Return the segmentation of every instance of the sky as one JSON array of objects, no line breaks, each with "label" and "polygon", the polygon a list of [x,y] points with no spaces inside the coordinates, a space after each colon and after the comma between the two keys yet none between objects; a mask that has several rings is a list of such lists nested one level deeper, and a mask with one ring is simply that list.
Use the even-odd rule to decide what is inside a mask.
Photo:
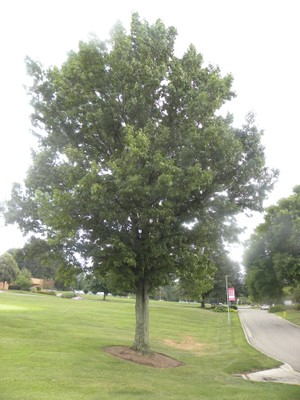
[{"label": "sky", "polygon": [[[234,124],[238,127],[244,123],[246,114],[250,111],[255,113],[257,127],[264,131],[263,142],[265,149],[267,167],[280,169],[279,180],[263,205],[273,205],[281,198],[291,195],[294,186],[300,184],[299,129],[300,60],[299,51],[300,28],[299,19],[300,4],[298,0],[186,0],[182,2],[159,0],[97,0],[1,0],[0,5],[0,49],[1,53],[0,76],[0,202],[8,200],[13,182],[22,182],[31,163],[31,148],[36,144],[31,133],[29,100],[23,87],[28,82],[23,59],[27,56],[40,61],[44,66],[59,65],[65,61],[69,50],[77,50],[79,41],[87,41],[91,33],[95,33],[101,40],[107,39],[114,24],[119,20],[128,31],[132,13],[136,12],[150,23],[160,19],[168,26],[174,26],[177,30],[176,52],[180,56],[192,43],[203,56],[206,64],[218,65],[223,75],[230,73],[234,76],[233,88],[238,96],[225,107],[234,115]],[[247,228],[240,238],[241,243],[231,247],[230,254],[234,260],[241,262],[244,242],[263,219],[263,214],[255,214],[251,217],[239,216],[239,224]],[[0,219],[0,255],[12,247],[23,247],[25,240],[16,226],[5,226],[4,221]]]}]

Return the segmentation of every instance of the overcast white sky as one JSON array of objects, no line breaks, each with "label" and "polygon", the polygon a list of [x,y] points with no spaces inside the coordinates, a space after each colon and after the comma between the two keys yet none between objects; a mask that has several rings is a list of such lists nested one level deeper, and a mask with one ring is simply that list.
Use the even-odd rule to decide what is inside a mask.
[{"label": "overcast white sky", "polygon": [[[295,0],[187,0],[180,2],[157,0],[25,0],[1,0],[0,5],[0,49],[1,53],[0,72],[0,189],[0,202],[9,198],[12,182],[22,181],[30,164],[30,149],[34,142],[30,132],[30,110],[23,86],[26,82],[24,59],[26,55],[42,62],[45,66],[62,64],[71,48],[76,50],[79,41],[88,39],[89,33],[93,32],[101,39],[108,38],[110,30],[118,19],[128,29],[132,12],[137,11],[141,17],[152,23],[159,18],[168,26],[176,26],[178,33],[176,48],[182,53],[192,42],[204,57],[205,62],[219,65],[223,74],[230,72],[234,75],[234,89],[238,95],[227,107],[235,115],[235,123],[238,127],[243,123],[246,113],[253,110],[256,114],[257,124],[265,132],[263,140],[266,150],[267,164],[280,170],[279,181],[265,204],[274,204],[278,199],[291,195],[293,186],[300,184],[299,169],[299,125],[300,61],[299,50],[300,28],[300,2]],[[24,240],[16,227],[6,227],[0,220],[0,254],[12,247],[23,246]],[[248,229],[242,239],[246,238],[260,220],[258,216],[246,222]],[[232,258],[239,260],[242,252],[242,246],[238,245],[232,252]]]}]

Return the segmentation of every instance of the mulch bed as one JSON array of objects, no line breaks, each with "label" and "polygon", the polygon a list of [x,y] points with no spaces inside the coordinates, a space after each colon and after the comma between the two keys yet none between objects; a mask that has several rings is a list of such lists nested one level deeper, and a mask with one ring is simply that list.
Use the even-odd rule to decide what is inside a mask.
[{"label": "mulch bed", "polygon": [[110,347],[106,347],[104,350],[108,353],[116,357],[129,361],[146,366],[157,368],[173,368],[182,365],[182,363],[172,358],[160,353],[154,352],[150,354],[143,354],[125,346],[112,346]]}]

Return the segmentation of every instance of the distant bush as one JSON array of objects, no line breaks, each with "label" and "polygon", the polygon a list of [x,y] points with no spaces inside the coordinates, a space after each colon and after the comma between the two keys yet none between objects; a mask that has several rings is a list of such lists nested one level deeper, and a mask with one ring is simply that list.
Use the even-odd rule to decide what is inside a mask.
[{"label": "distant bush", "polygon": [[272,306],[269,308],[269,312],[272,313],[282,312],[287,310],[286,306],[285,306],[281,304],[277,304],[277,305]]},{"label": "distant bush", "polygon": [[11,283],[9,286],[9,290],[21,290],[21,289],[20,285],[19,285],[14,282],[15,283]]},{"label": "distant bush", "polygon": [[[211,309],[216,312],[228,312],[228,308],[227,305],[219,304],[221,305],[213,306],[212,305]],[[236,312],[238,308],[236,305],[232,305],[231,307],[230,305],[229,312]]]},{"label": "distant bush", "polygon": [[37,291],[37,293],[42,294],[48,295],[52,295],[56,296],[56,293],[53,291],[44,290],[41,290]]},{"label": "distant bush", "polygon": [[75,293],[72,291],[68,292],[64,292],[61,297],[64,298],[69,299],[73,299],[71,298],[75,297]]},{"label": "distant bush", "polygon": [[219,312],[227,312],[227,306],[223,305],[218,305],[212,309],[214,310],[212,311]]}]

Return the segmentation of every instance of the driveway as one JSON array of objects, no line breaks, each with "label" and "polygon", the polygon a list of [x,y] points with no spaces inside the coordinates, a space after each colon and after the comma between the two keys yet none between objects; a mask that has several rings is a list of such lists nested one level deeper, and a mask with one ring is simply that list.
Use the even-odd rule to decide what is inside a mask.
[{"label": "driveway", "polygon": [[259,309],[243,308],[239,308],[239,315],[246,335],[251,345],[267,355],[291,366],[296,371],[300,373],[300,328],[280,318],[274,314]]},{"label": "driveway", "polygon": [[239,315],[248,339],[252,346],[271,357],[290,365],[294,370],[300,372],[300,328],[271,313],[262,310],[247,308],[239,308]]}]

